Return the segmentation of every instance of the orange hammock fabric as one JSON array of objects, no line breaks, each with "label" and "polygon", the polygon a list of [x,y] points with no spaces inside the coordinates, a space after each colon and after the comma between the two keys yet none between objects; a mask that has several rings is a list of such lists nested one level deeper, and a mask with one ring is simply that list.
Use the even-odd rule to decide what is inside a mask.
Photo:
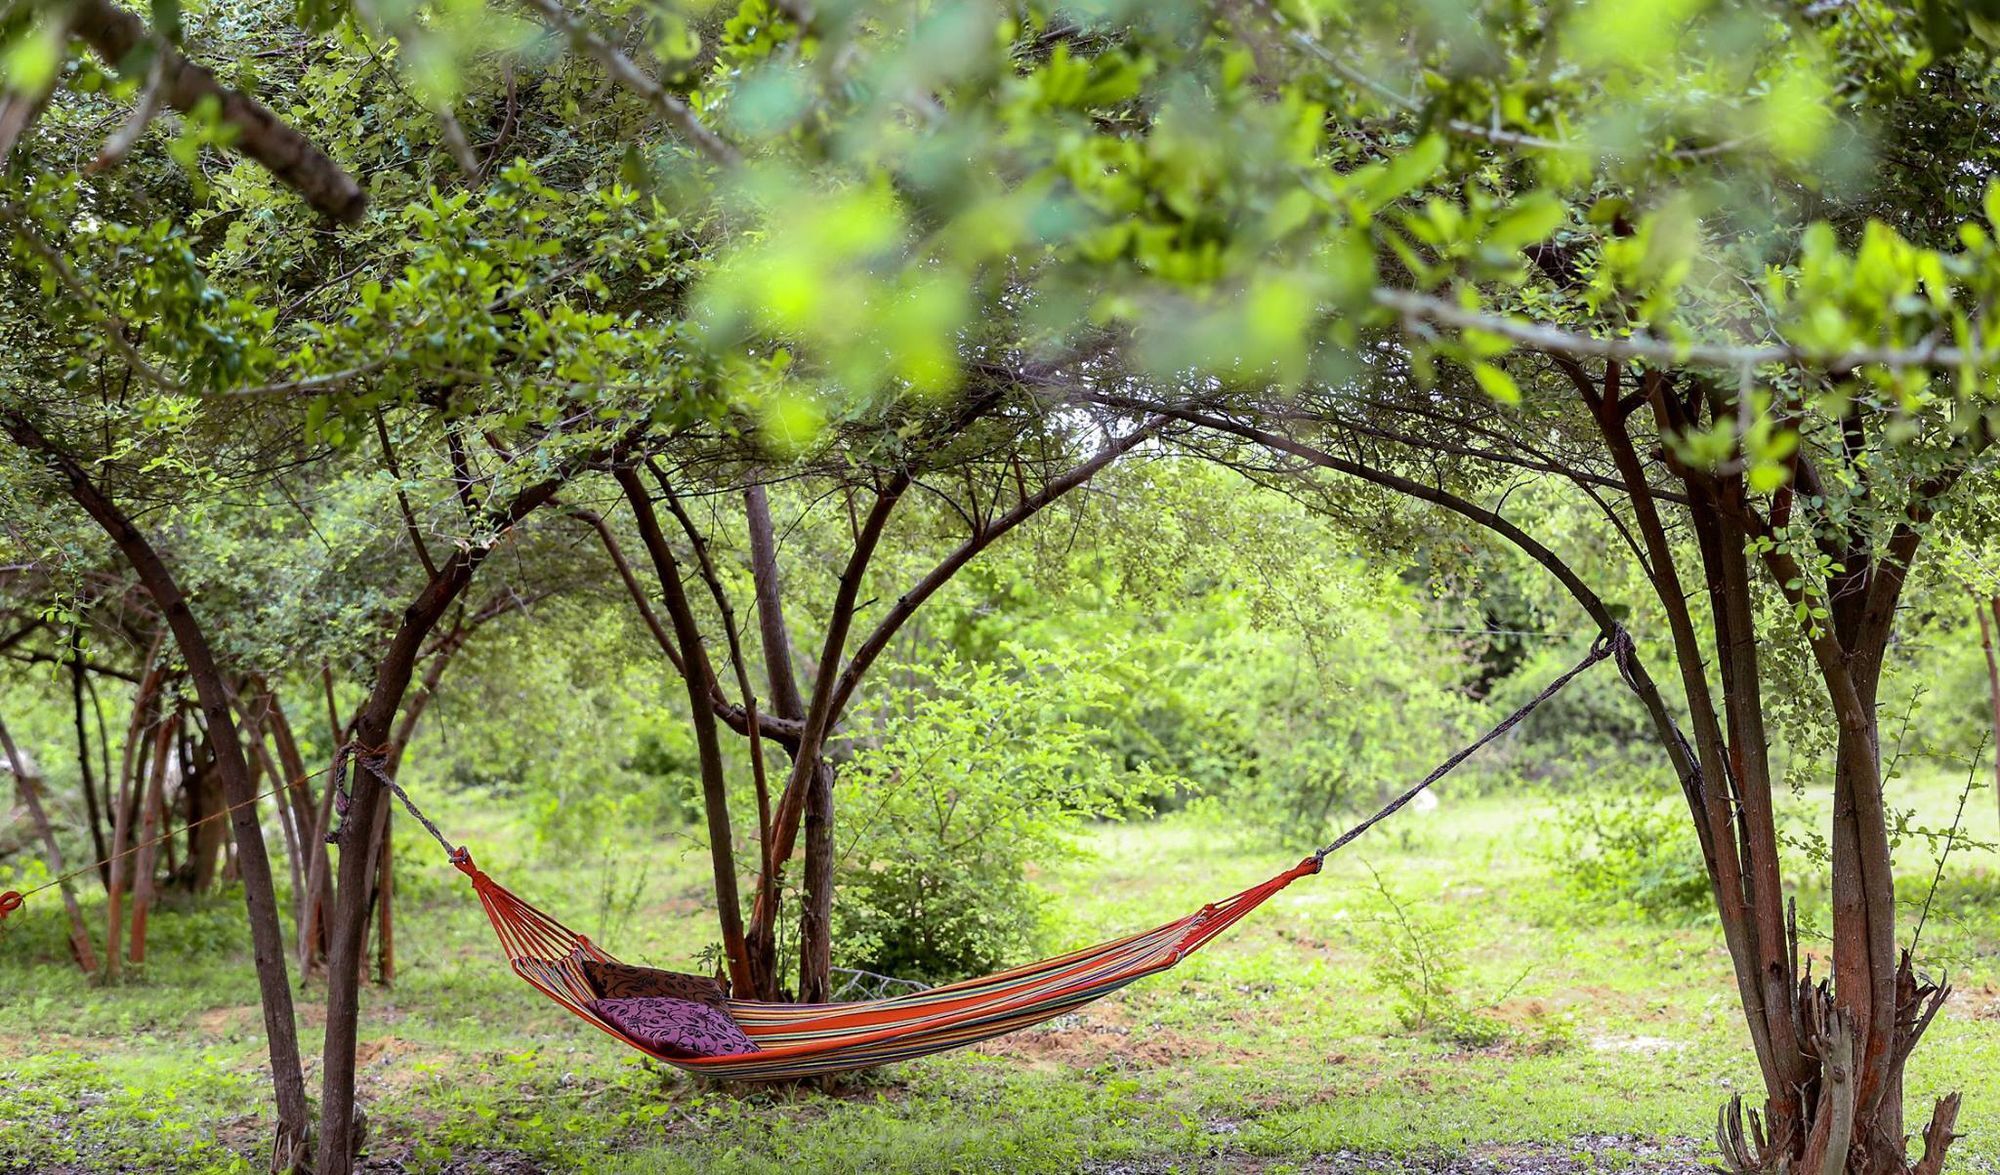
[{"label": "orange hammock fabric", "polygon": [[493,881],[461,848],[453,853],[454,864],[470,878],[514,972],[554,1002],[626,1044],[678,1068],[720,1080],[773,1081],[866,1068],[976,1043],[1050,1019],[1177,964],[1297,879],[1320,871],[1321,859],[1315,855],[1267,881],[1156,928],[993,975],[905,995],[869,1001],[819,1004],[782,1004],[732,999],[728,1011],[760,1048],[758,1052],[694,1059],[662,1055],[628,1036],[591,1010],[595,997],[581,965],[588,960],[616,962],[612,955]]},{"label": "orange hammock fabric", "polygon": [[[423,813],[386,769],[383,751],[343,746],[332,769],[334,787],[344,792],[344,766],[350,754],[403,804],[471,880],[514,972],[557,1004],[628,1045],[682,1069],[725,1080],[771,1081],[864,1068],[972,1044],[1047,1020],[1177,964],[1300,877],[1319,872],[1323,860],[1393,814],[1487,743],[1505,733],[1600,659],[1613,658],[1629,684],[1633,679],[1633,645],[1628,633],[1617,626],[1601,634],[1578,664],[1413,786],[1293,868],[1266,881],[1163,926],[997,974],[906,995],[860,1002],[793,1005],[731,1000],[727,1010],[759,1048],[749,1053],[693,1059],[661,1055],[594,1013],[595,995],[583,971],[585,961],[617,962],[613,956],[493,881]],[[0,929],[27,896],[86,872],[93,864],[22,893],[0,893]]]}]

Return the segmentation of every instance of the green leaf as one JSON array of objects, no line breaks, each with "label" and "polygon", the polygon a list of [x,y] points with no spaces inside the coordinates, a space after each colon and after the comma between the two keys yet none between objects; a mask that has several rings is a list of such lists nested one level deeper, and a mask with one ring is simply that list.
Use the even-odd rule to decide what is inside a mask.
[{"label": "green leaf", "polygon": [[4,78],[6,90],[17,93],[38,93],[54,79],[62,58],[63,42],[54,24],[43,22],[25,30],[0,53],[0,78]]},{"label": "green leaf", "polygon": [[1363,172],[1361,190],[1363,203],[1371,210],[1378,209],[1402,197],[1432,179],[1445,162],[1448,152],[1447,144],[1441,136],[1433,134],[1425,137],[1376,171]]},{"label": "green leaf", "polygon": [[1565,206],[1553,195],[1544,191],[1538,191],[1525,198],[1488,230],[1484,242],[1497,250],[1513,252],[1544,240],[1566,221]]},{"label": "green leaf", "polygon": [[1521,395],[1518,385],[1511,375],[1499,367],[1482,362],[1473,364],[1474,378],[1484,392],[1497,401],[1510,405],[1519,403]]}]

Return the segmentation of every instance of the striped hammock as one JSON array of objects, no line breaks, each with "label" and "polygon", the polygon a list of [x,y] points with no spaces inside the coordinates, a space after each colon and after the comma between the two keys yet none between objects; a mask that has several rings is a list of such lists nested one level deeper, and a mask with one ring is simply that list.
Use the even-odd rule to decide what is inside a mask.
[{"label": "striped hammock", "polygon": [[732,999],[728,1011],[758,1046],[758,1052],[702,1058],[667,1057],[627,1035],[592,1011],[595,997],[583,971],[585,961],[616,962],[610,954],[493,881],[461,848],[452,860],[470,878],[514,972],[554,1002],[627,1045],[678,1068],[721,1081],[776,1081],[868,1068],[976,1043],[1046,1021],[1177,964],[1297,879],[1320,871],[1321,859],[1317,854],[1271,879],[1160,927],[986,977],[878,1000],[815,1004],[786,1004]]},{"label": "striped hammock", "polygon": [[[617,962],[609,953],[507,890],[476,867],[467,851],[453,845],[374,758],[359,759],[409,810],[472,882],[514,972],[560,1006],[628,1045],[678,1068],[721,1080],[772,1081],[861,1069],[965,1046],[1040,1023],[1174,966],[1299,878],[1319,872],[1325,859],[1401,808],[1483,746],[1505,733],[1587,668],[1610,656],[1630,681],[1631,638],[1621,627],[1605,630],[1578,664],[1413,786],[1296,866],[1262,883],[1159,927],[987,977],[894,997],[855,1002],[800,1004],[731,1000],[728,1011],[759,1048],[751,1053],[699,1058],[667,1057],[623,1032],[593,1011],[596,996],[583,971],[586,961]],[[20,895],[0,895],[0,917],[17,905]]]}]

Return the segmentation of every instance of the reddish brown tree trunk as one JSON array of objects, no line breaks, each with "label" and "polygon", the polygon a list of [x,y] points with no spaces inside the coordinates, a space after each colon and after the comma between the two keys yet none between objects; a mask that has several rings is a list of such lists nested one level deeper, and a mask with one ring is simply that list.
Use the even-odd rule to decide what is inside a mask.
[{"label": "reddish brown tree trunk", "polygon": [[140,805],[141,817],[133,868],[134,883],[128,960],[135,966],[144,964],[149,911],[156,892],[157,848],[165,822],[165,783],[178,719],[168,716],[157,724],[152,747],[152,767]]}]

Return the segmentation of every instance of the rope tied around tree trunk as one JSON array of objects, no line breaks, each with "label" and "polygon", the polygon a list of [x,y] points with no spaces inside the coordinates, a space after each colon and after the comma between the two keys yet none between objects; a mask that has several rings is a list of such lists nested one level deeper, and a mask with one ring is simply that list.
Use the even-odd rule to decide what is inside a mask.
[{"label": "rope tied around tree trunk", "polygon": [[1500,722],[1443,762],[1427,776],[1369,817],[1317,851],[1309,860],[1317,865],[1407,804],[1453,770],[1478,750],[1512,729],[1586,670],[1609,657],[1618,666],[1621,678],[1636,691],[1633,668],[1634,648],[1630,635],[1620,624],[1598,636],[1583,659]]},{"label": "rope tied around tree trunk", "polygon": [[327,845],[344,845],[347,825],[347,814],[352,802],[348,779],[347,762],[354,752],[355,744],[351,741],[345,741],[337,748],[328,786],[332,789],[332,807],[334,822],[322,837]]},{"label": "rope tied around tree trunk", "polygon": [[[343,753],[351,752],[353,759],[382,785],[395,795],[410,813],[445,851],[454,864],[470,863],[469,854],[448,840],[434,822],[424,814],[387,770],[390,747],[359,747],[350,743]],[[336,835],[344,835],[346,827],[344,806],[343,819],[339,828],[328,837],[330,843]]]}]

